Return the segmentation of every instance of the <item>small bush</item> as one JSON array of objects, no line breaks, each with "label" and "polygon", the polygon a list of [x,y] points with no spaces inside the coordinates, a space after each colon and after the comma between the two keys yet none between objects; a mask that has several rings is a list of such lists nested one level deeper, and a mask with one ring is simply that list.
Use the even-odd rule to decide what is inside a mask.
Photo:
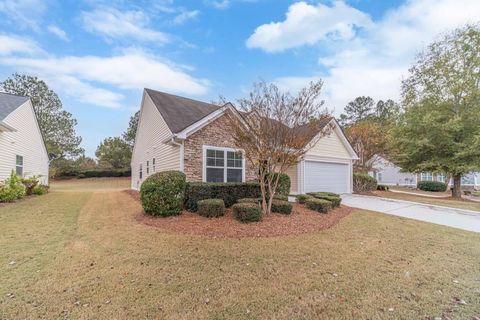
[{"label": "small bush", "polygon": [[235,217],[240,221],[244,223],[246,223],[260,221],[262,217],[261,209],[259,205],[252,203],[237,203],[232,206],[232,210]]},{"label": "small bush", "polygon": [[14,171],[12,171],[9,179],[7,179],[3,185],[0,185],[0,202],[12,202],[18,199],[23,198],[26,194],[25,187],[22,183],[20,177],[16,175]]},{"label": "small bush", "polygon": [[284,195],[278,195],[278,194],[274,196],[273,199],[278,200],[284,201],[288,201],[288,196]]},{"label": "small bush", "polygon": [[341,203],[341,199],[340,197],[328,196],[319,196],[314,198],[326,200],[331,202],[332,204],[332,208],[335,208],[340,207]]},{"label": "small bush", "polygon": [[419,181],[417,184],[417,188],[424,191],[439,192],[444,192],[447,190],[447,186],[445,183],[436,181]]},{"label": "small bush", "polygon": [[311,192],[306,194],[314,197],[329,196],[334,197],[338,197],[339,199],[340,195],[339,194],[331,192]]},{"label": "small bush", "polygon": [[300,204],[304,204],[306,200],[314,198],[310,195],[306,194],[300,194],[302,195],[297,195],[296,198],[298,203]]},{"label": "small bush", "polygon": [[353,188],[354,192],[368,192],[373,191],[377,189],[377,180],[367,174],[359,173],[354,173],[353,176]]},{"label": "small bush", "polygon": [[330,201],[322,199],[312,198],[311,199],[307,199],[305,202],[307,208],[323,213],[326,213],[332,209],[332,204]]},{"label": "small bush", "polygon": [[275,195],[279,195],[288,196],[290,193],[291,182],[290,179],[288,175],[284,173],[272,173],[273,177],[273,181],[275,181],[278,176],[279,178]]},{"label": "small bush", "polygon": [[382,191],[387,191],[389,190],[389,186],[385,185],[378,185],[377,188],[377,190]]},{"label": "small bush", "polygon": [[237,203],[249,203],[260,204],[262,202],[262,198],[245,198],[237,200]]},{"label": "small bush", "polygon": [[36,185],[32,190],[32,194],[37,195],[43,195],[47,193],[48,193],[49,187],[45,185]]},{"label": "small bush", "polygon": [[287,201],[279,200],[274,199],[272,202],[271,211],[277,213],[288,215],[292,213],[293,206],[292,205],[292,204]]},{"label": "small bush", "polygon": [[186,178],[184,173],[179,171],[166,171],[154,174],[148,177],[142,184],[140,190],[140,197],[143,208],[146,213],[155,216],[161,216],[163,217],[181,214],[186,182]]},{"label": "small bush", "polygon": [[209,218],[214,217],[219,217],[224,215],[225,207],[224,201],[221,199],[204,199],[206,200],[202,200],[198,201],[197,206],[198,208],[197,213],[202,216]]},{"label": "small bush", "polygon": [[26,195],[32,195],[33,193],[33,189],[39,184],[39,180],[38,177],[34,176],[30,176],[32,177],[20,179],[22,183],[25,187]]},{"label": "small bush", "polygon": [[197,203],[199,200],[210,199],[222,199],[224,202],[226,207],[230,207],[240,199],[247,198],[257,198],[261,197],[260,184],[255,182],[239,183],[215,183],[193,182],[187,184],[185,195],[185,205],[188,210],[193,212],[197,211]]}]

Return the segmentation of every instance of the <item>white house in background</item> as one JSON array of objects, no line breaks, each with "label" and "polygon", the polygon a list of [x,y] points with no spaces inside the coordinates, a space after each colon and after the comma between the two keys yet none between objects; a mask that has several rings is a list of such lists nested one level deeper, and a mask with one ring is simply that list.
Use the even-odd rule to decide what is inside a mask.
[{"label": "white house in background", "polygon": [[48,154],[45,145],[31,101],[28,97],[20,96],[4,93],[0,93],[0,181],[6,180],[10,175],[12,170],[22,177],[39,176],[42,184],[48,184],[49,164]]},{"label": "white house in background", "polygon": [[[242,182],[257,179],[257,170],[245,158],[242,150],[236,149],[227,117],[237,113],[232,104],[228,103],[223,106],[214,105],[145,88],[143,95],[139,121],[131,163],[132,173],[131,187],[138,190],[145,179],[153,173],[168,170],[179,170],[185,173],[188,181],[221,182]],[[291,194],[297,194],[316,191],[329,191],[341,193],[352,193],[352,161],[359,159],[334,118],[326,118],[321,123],[319,131],[331,124],[333,129],[329,135],[321,138],[296,165],[288,170],[291,181]]]},{"label": "white house in background", "polygon": [[[436,181],[445,182],[446,177],[445,174],[429,172],[416,173],[404,172],[400,168],[390,161],[380,156],[376,156],[377,158],[373,167],[373,169],[369,174],[377,179],[378,183],[383,185],[396,186],[394,185],[403,186],[416,187],[418,181]],[[463,176],[461,182],[462,186],[476,188],[474,189],[480,188],[480,173],[476,172],[472,172]],[[452,186],[452,180],[448,183]]]}]

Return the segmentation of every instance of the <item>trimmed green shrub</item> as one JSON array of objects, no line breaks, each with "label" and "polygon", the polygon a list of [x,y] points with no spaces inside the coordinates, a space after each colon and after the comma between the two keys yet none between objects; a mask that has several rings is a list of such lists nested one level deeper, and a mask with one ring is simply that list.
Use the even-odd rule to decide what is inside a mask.
[{"label": "trimmed green shrub", "polygon": [[190,183],[187,183],[185,194],[185,205],[188,210],[193,212],[197,212],[197,203],[199,200],[212,199],[222,199],[224,202],[226,207],[230,207],[240,199],[247,198],[257,198],[261,197],[260,184],[255,182],[239,183],[215,183],[194,182]]},{"label": "trimmed green shrub", "polygon": [[237,200],[237,203],[249,203],[260,204],[262,202],[262,198],[245,198]]},{"label": "trimmed green shrub", "polygon": [[332,202],[322,199],[313,198],[311,199],[307,199],[305,202],[307,208],[323,213],[326,213],[332,209]]},{"label": "trimmed green shrub", "polygon": [[279,195],[288,196],[290,193],[291,182],[289,177],[287,174],[283,173],[272,173],[269,175],[273,175],[273,180],[274,182],[277,177],[279,177],[279,179],[275,195]]},{"label": "trimmed green shrub", "polygon": [[280,195],[276,194],[278,195],[274,195],[273,199],[278,200],[284,201],[288,201],[288,196],[284,195]]},{"label": "trimmed green shrub", "polygon": [[300,204],[304,204],[307,199],[311,199],[314,197],[308,194],[300,194],[302,195],[297,195],[296,198],[298,203]]},{"label": "trimmed green shrub", "polygon": [[340,195],[334,193],[326,192],[313,192],[315,193],[310,193],[308,194],[314,197],[314,198],[327,200],[331,202],[333,208],[340,207],[341,203],[341,199]]},{"label": "trimmed green shrub", "polygon": [[354,173],[353,176],[353,188],[354,192],[368,192],[373,191],[377,189],[377,180],[369,175],[368,174],[360,173]]},{"label": "trimmed green shrub", "polygon": [[197,213],[202,216],[209,218],[214,217],[219,217],[224,215],[225,207],[224,201],[221,199],[204,199],[206,200],[202,200],[198,201],[197,206],[198,208]]},{"label": "trimmed green shrub", "polygon": [[3,185],[0,185],[0,202],[12,202],[18,199],[23,198],[26,194],[26,188],[22,183],[20,177],[16,175],[14,171],[12,171],[9,179],[7,179]]},{"label": "trimmed green shrub", "polygon": [[378,185],[377,188],[377,190],[382,191],[387,191],[389,190],[389,186],[385,185]]},{"label": "trimmed green shrub", "polygon": [[417,188],[424,191],[440,192],[444,192],[447,190],[447,186],[445,183],[436,181],[419,181],[417,184]]},{"label": "trimmed green shrub", "polygon": [[32,192],[31,194],[38,195],[43,195],[47,193],[48,193],[49,187],[45,185],[35,185],[37,186],[33,187]]},{"label": "trimmed green shrub", "polygon": [[140,197],[143,208],[146,213],[155,216],[160,216],[164,217],[181,214],[182,206],[184,199],[184,195],[186,183],[186,177],[184,173],[179,171],[164,171],[149,176],[142,184],[140,190]]},{"label": "trimmed green shrub", "polygon": [[274,199],[272,202],[271,211],[277,213],[288,215],[291,214],[293,208],[292,204],[287,201],[279,200]]},{"label": "trimmed green shrub", "polygon": [[336,193],[330,192],[311,192],[306,194],[315,197],[329,196],[336,197],[340,197],[340,195]]},{"label": "trimmed green shrub", "polygon": [[260,221],[262,217],[262,214],[260,206],[256,204],[252,203],[237,203],[232,206],[232,210],[235,217],[240,221],[244,223],[246,223]]}]

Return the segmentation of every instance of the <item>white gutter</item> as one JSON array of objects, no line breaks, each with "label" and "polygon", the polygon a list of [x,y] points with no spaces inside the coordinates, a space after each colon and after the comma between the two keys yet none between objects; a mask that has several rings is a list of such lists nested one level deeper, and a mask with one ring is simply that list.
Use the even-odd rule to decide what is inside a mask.
[{"label": "white gutter", "polygon": [[184,146],[183,142],[181,143],[176,142],[175,140],[177,137],[177,135],[173,134],[169,142],[170,143],[176,146],[180,147],[180,164],[179,162],[180,167],[180,171],[184,172]]},{"label": "white gutter", "polygon": [[17,130],[4,122],[1,122],[0,120],[0,132],[16,132]]}]

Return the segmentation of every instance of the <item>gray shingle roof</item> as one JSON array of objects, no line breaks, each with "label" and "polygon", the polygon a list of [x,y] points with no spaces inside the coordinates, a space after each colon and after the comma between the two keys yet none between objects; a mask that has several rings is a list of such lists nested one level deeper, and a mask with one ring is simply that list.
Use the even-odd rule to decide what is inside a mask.
[{"label": "gray shingle roof", "polygon": [[222,106],[212,104],[186,98],[161,92],[150,89],[144,89],[150,97],[167,124],[172,133],[179,133],[184,129],[205,117],[211,113],[221,108]]},{"label": "gray shingle roof", "polygon": [[9,114],[29,100],[29,98],[24,96],[21,96],[5,93],[0,92],[0,121],[3,121]]}]

